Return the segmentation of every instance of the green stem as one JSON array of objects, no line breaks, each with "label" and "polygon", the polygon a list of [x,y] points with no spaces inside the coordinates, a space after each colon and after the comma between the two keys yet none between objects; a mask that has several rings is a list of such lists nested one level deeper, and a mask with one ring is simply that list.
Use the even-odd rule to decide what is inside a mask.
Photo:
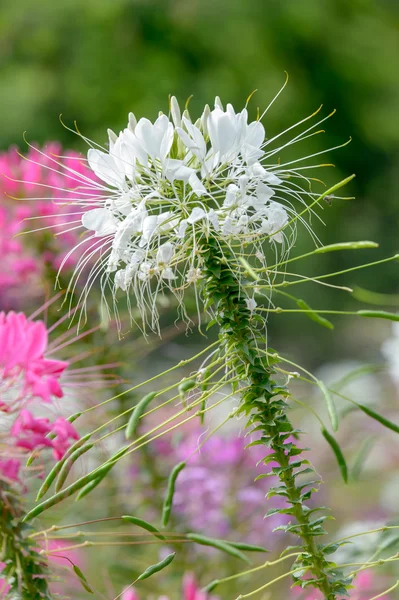
[{"label": "green stem", "polygon": [[206,307],[212,312],[220,330],[221,349],[228,367],[234,369],[236,375],[246,387],[245,392],[240,386],[237,391],[241,392],[241,403],[240,412],[248,415],[248,425],[261,432],[261,442],[273,452],[265,457],[265,464],[272,461],[279,465],[271,469],[271,474],[279,477],[279,485],[271,488],[268,496],[284,496],[289,507],[283,511],[295,518],[295,523],[284,528],[301,538],[301,551],[295,562],[295,573],[298,566],[303,568],[303,573],[312,574],[312,585],[323,593],[325,600],[336,600],[337,595],[345,594],[348,582],[327,559],[324,550],[325,546],[316,542],[316,537],[325,534],[322,524],[326,517],[313,518],[315,510],[307,507],[305,503],[310,497],[313,490],[309,488],[315,481],[299,485],[296,478],[301,474],[313,472],[308,461],[301,457],[302,450],[295,443],[298,433],[291,424],[286,415],[288,407],[284,399],[288,396],[288,391],[274,382],[273,377],[276,372],[272,364],[278,360],[263,355],[258,348],[265,345],[264,321],[257,315],[253,316],[248,308],[241,286],[229,264],[233,264],[228,247],[221,248],[217,241],[211,238],[207,241],[207,248],[204,252],[204,267],[205,279],[204,294]]},{"label": "green stem", "polygon": [[48,576],[46,559],[37,552],[34,541],[27,536],[28,526],[20,522],[23,512],[18,493],[7,484],[0,481],[0,561],[4,562],[5,566],[1,573],[1,577],[5,579],[10,588],[6,598],[18,598],[22,600],[50,600],[51,596],[48,587]]}]

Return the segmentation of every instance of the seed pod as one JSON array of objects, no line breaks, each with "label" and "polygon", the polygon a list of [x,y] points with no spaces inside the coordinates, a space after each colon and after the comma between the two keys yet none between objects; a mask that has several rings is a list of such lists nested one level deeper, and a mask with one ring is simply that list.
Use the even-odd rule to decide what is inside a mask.
[{"label": "seed pod", "polygon": [[162,526],[165,527],[168,523],[170,519],[171,511],[173,503],[173,498],[175,490],[175,486],[176,480],[179,474],[184,468],[187,465],[184,461],[174,467],[169,477],[167,490],[163,506],[162,517]]},{"label": "seed pod", "polygon": [[46,493],[57,476],[60,472],[62,468],[64,463],[68,458],[75,450],[79,448],[91,437],[91,433],[84,436],[75,442],[67,451],[62,459],[55,464],[44,481],[37,494],[36,501],[42,498]]},{"label": "seed pod", "polygon": [[175,556],[175,553],[171,553],[164,559],[158,563],[149,567],[138,577],[136,581],[140,581],[145,579],[149,577],[163,569],[169,565],[173,560]]},{"label": "seed pod", "polygon": [[178,387],[179,395],[184,396],[186,392],[187,392],[196,387],[197,387],[197,382],[192,379],[188,379],[190,380],[183,381]]},{"label": "seed pod", "polygon": [[129,419],[126,429],[125,435],[127,440],[128,439],[132,438],[136,431],[137,426],[141,416],[150,402],[154,399],[158,392],[151,392],[143,397],[135,407]]},{"label": "seed pod", "polygon": [[246,556],[236,548],[231,545],[227,542],[206,537],[202,535],[193,533],[186,534],[187,539],[189,539],[201,545],[213,547],[218,549],[230,555],[240,559],[245,562],[250,563]]},{"label": "seed pod", "polygon": [[75,500],[78,501],[85,496],[101,483],[101,482],[114,465],[116,463],[111,463],[113,464],[108,464],[103,467],[100,474],[92,481],[91,481],[80,491]]},{"label": "seed pod", "polygon": [[156,527],[144,520],[135,517],[133,516],[125,515],[121,517],[122,520],[142,528],[151,533],[157,538],[164,541],[166,539]]},{"label": "seed pod", "polygon": [[84,413],[80,412],[76,412],[67,418],[67,422],[68,420],[71,424],[72,423]]},{"label": "seed pod", "polygon": [[242,550],[250,552],[261,552],[265,553],[270,551],[260,546],[245,543],[239,542],[231,542],[223,540],[225,544],[226,543],[231,546],[240,550]]},{"label": "seed pod", "polygon": [[[84,476],[63,490],[55,494],[47,500],[34,507],[33,509],[26,514],[22,520],[24,522],[28,521],[42,513],[49,508],[57,504],[63,500],[69,497],[82,488],[94,480],[98,480],[101,476],[106,474],[114,464],[113,462],[111,465],[107,464],[89,474]],[[101,481],[101,479],[97,482]]]},{"label": "seed pod", "polygon": [[206,592],[212,592],[216,588],[220,581],[221,580],[214,579],[216,580],[211,581],[208,585],[203,588],[203,591]]},{"label": "seed pod", "polygon": [[92,443],[83,445],[82,447],[76,449],[69,457],[66,461],[64,461],[60,470],[56,483],[55,488],[57,492],[61,489],[73,465],[78,458],[92,448],[95,445]]}]

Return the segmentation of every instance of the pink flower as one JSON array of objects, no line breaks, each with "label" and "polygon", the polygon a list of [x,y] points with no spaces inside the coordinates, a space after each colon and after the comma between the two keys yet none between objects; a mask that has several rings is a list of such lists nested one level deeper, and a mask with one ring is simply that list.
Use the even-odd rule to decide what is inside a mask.
[{"label": "pink flower", "polygon": [[[76,214],[85,211],[73,202],[78,199],[82,191],[76,188],[84,181],[94,181],[92,171],[87,168],[85,158],[73,151],[63,151],[61,145],[53,142],[45,146],[43,154],[39,147],[31,147],[25,157],[20,156],[16,148],[12,147],[8,152],[0,153],[0,234],[0,294],[3,304],[13,298],[21,304],[20,295],[16,296],[16,291],[29,282],[29,296],[34,291],[39,292],[40,279],[45,273],[45,265],[57,270],[66,257],[65,267],[75,266],[74,255],[67,256],[69,249],[78,242],[78,235],[70,225]],[[31,229],[44,229],[29,235],[29,246],[25,246],[25,238],[15,238],[27,225],[22,221],[34,217],[36,221],[30,221]],[[47,229],[50,225],[63,235],[48,239]],[[48,250],[44,255],[41,249],[43,245],[43,235],[46,235],[46,246]],[[27,201],[22,203],[16,197]],[[85,197],[90,197],[86,190]],[[26,294],[25,289],[22,301]]]},{"label": "pink flower", "polygon": [[[188,573],[183,577],[182,588],[182,600],[218,600],[217,596],[209,596],[207,593],[200,590],[196,583],[193,575]],[[127,587],[124,591],[121,597],[121,600],[140,600],[140,597],[132,587]],[[167,596],[162,595],[157,600],[168,600]]]},{"label": "pink flower", "polygon": [[63,418],[58,418],[52,425],[51,431],[56,437],[52,441],[53,453],[56,460],[60,460],[64,455],[67,449],[69,448],[71,439],[78,440],[79,436],[77,432],[73,426],[67,420]]},{"label": "pink flower", "polygon": [[[9,585],[5,583],[5,579],[0,576],[0,598],[6,598],[7,596],[8,591],[10,590],[10,586]],[[6,565],[2,562],[0,562],[0,575]]]},{"label": "pink flower", "polygon": [[140,600],[139,597],[135,591],[130,587],[125,589],[121,597],[121,600]]},{"label": "pink flower", "polygon": [[14,423],[11,429],[11,435],[15,437],[17,446],[31,451],[37,449],[44,447],[49,447],[53,449],[53,453],[56,460],[60,460],[63,456],[70,445],[70,439],[79,439],[79,435],[71,424],[63,418],[59,418],[53,424],[46,418],[35,418],[28,410],[23,409]]},{"label": "pink flower", "polygon": [[19,480],[20,461],[17,459],[10,458],[12,459],[0,460],[0,475],[10,480],[17,481]]},{"label": "pink flower", "polygon": [[0,392],[1,390],[1,383],[8,388],[13,384],[15,390],[19,385],[20,392],[24,398],[40,397],[44,402],[50,402],[52,396],[62,397],[63,393],[58,380],[68,365],[66,361],[50,360],[44,357],[48,343],[48,336],[45,324],[41,321],[31,321],[22,313],[16,313],[11,311],[8,313],[0,312]]}]

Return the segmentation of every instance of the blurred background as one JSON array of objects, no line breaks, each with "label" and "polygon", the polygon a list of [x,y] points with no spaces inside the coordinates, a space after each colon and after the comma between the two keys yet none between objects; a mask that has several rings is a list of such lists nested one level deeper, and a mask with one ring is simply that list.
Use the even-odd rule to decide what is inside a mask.
[{"label": "blurred background", "polygon": [[[158,0],[2,0],[0,7],[0,148],[4,151],[15,145],[24,153],[27,149],[22,136],[41,145],[56,140],[65,148],[85,153],[83,141],[60,123],[59,115],[69,127],[76,121],[81,133],[103,145],[108,126],[117,132],[125,126],[128,112],[154,119],[159,110],[168,112],[168,94],[176,95],[182,105],[191,94],[190,113],[198,114],[205,103],[212,104],[216,94],[239,110],[253,90],[257,91],[250,104],[263,110],[281,88],[288,71],[289,83],[263,121],[270,137],[323,106],[324,115],[336,108],[336,114],[325,123],[326,134],[301,143],[301,155],[311,154],[352,141],[342,149],[327,152],[321,161],[335,164],[320,175],[329,185],[355,172],[356,177],[344,191],[356,199],[325,205],[322,214],[327,226],[312,224],[324,243],[368,239],[380,243],[378,250],[318,255],[301,266],[307,275],[338,271],[398,253],[399,119],[399,3],[395,0]],[[397,415],[398,397],[399,342],[388,322],[336,318],[334,333],[298,316],[278,316],[269,323],[270,342],[307,368],[324,376],[329,383],[339,380],[352,369],[375,363],[377,368],[351,390],[359,401],[377,403]],[[366,433],[377,444],[357,454],[369,424],[353,417],[343,434],[358,477],[349,492],[337,483],[329,501],[345,522],[393,517],[392,498],[395,481],[397,498],[399,457],[378,427]],[[395,311],[399,308],[398,263],[389,262],[342,276],[338,282],[356,289],[355,296],[315,286],[300,295],[315,308],[361,309],[358,299]],[[176,331],[162,345],[151,341],[152,363],[139,366],[150,374],[201,348],[201,339]],[[153,477],[154,496],[174,462],[170,447],[164,449],[165,463]],[[334,462],[325,448],[321,449],[318,466],[331,483],[337,475]],[[206,583],[215,576],[208,562],[190,556],[182,571],[200,564],[199,577]],[[128,340],[108,353],[112,360],[124,360],[131,350]],[[374,488],[365,510],[357,512],[358,499],[367,495],[377,472],[382,484]],[[149,593],[178,597],[179,582],[165,590],[147,588]],[[304,235],[298,241],[296,250],[299,254],[311,249],[311,240]],[[129,584],[129,568],[117,569],[118,585]],[[368,471],[363,480],[358,472],[367,458]],[[134,381],[135,374],[127,367],[122,376]],[[164,320],[172,326],[175,316],[164,313]],[[225,460],[234,464],[236,448]],[[185,514],[192,527],[197,517]],[[104,507],[106,495],[99,502],[99,513]],[[104,554],[100,562],[106,563],[110,555]],[[125,485],[121,494],[130,494]],[[316,444],[322,444],[316,432]]]},{"label": "blurred background", "polygon": [[[168,111],[168,94],[175,94],[182,104],[192,94],[190,109],[194,114],[217,96],[239,108],[254,89],[258,90],[252,101],[253,111],[258,105],[262,111],[284,83],[286,70],[289,75],[289,84],[265,118],[266,132],[271,136],[324,105],[324,114],[336,109],[336,114],[325,125],[328,134],[304,141],[299,152],[305,155],[344,143],[351,136],[351,144],[322,158],[336,167],[319,174],[328,184],[355,172],[357,177],[344,192],[357,198],[353,201],[325,208],[326,229],[314,223],[317,232],[325,243],[356,239],[370,239],[380,242],[381,250],[361,254],[365,262],[396,253],[398,222],[397,198],[399,150],[398,3],[393,0],[250,0],[86,0],[59,0],[56,4],[50,0],[2,0],[0,7],[0,145],[4,150],[14,143],[24,149],[23,131],[31,142],[61,141],[65,147],[85,151],[81,139],[60,125],[59,116],[71,127],[75,119],[82,134],[101,143],[105,143],[107,126],[117,131],[125,126],[128,112],[154,119],[159,110]],[[397,269],[389,264],[355,274],[357,285],[381,292],[394,292],[397,288]],[[339,346],[314,326],[307,344],[313,360],[322,352],[343,352],[340,336],[334,336]],[[308,272],[338,270],[342,257],[334,253],[321,258],[321,265],[313,257]],[[347,253],[344,258],[347,268],[359,262],[359,255]],[[330,297],[320,289],[317,301],[327,303]],[[287,320],[290,332],[293,323],[305,335],[297,320]],[[336,301],[344,303],[348,300],[340,296]],[[352,275],[345,283],[353,283]]]}]

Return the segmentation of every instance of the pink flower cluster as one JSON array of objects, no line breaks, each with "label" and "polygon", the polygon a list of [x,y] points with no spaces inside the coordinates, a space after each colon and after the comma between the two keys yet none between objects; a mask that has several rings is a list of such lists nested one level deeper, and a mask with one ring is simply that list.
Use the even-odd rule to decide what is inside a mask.
[{"label": "pink flower cluster", "polygon": [[[202,429],[180,429],[182,435],[177,444],[166,436],[156,443],[158,454],[164,456],[167,461],[165,476],[175,464],[181,461],[187,462],[186,468],[180,473],[176,483],[174,499],[174,510],[180,521],[190,530],[200,531],[213,537],[228,538],[232,535],[239,535],[238,541],[263,545],[270,549],[271,532],[274,528],[287,523],[290,517],[278,514],[269,517],[265,520],[264,516],[269,508],[286,508],[284,498],[274,498],[273,504],[268,507],[265,497],[270,488],[274,484],[273,477],[263,478],[255,482],[255,475],[266,472],[263,464],[259,463],[269,451],[265,446],[256,445],[246,449],[249,440],[235,432],[224,435],[216,434],[211,436],[198,452],[198,446],[201,441]],[[278,544],[279,536],[271,536]],[[257,473],[254,473],[254,467],[258,463]],[[203,548],[205,554],[213,551]],[[241,524],[238,528],[235,519]]]},{"label": "pink flower cluster", "polygon": [[52,448],[55,459],[60,460],[70,445],[70,440],[80,438],[73,426],[63,418],[59,418],[52,422],[48,418],[36,417],[25,407],[36,399],[48,404],[54,397],[61,398],[64,394],[59,380],[69,363],[63,361],[50,359],[45,356],[48,345],[48,332],[43,321],[31,321],[22,313],[11,312],[7,314],[1,312],[0,320],[0,413],[13,420],[9,430],[0,436],[6,439],[4,457],[0,456],[0,475],[10,480],[18,480],[21,461],[18,449],[30,451],[47,447]]},{"label": "pink flower cluster", "polygon": [[[206,593],[200,590],[196,583],[195,579],[192,574],[186,574],[183,579],[182,586],[182,600],[218,600],[217,596],[210,596]],[[132,588],[127,588],[123,593],[120,600],[140,600],[140,596]],[[160,596],[158,600],[168,600],[168,596],[162,595],[164,596]]]},{"label": "pink flower cluster", "polygon": [[[66,265],[73,266],[74,262],[73,256],[68,256],[68,250],[76,245],[78,234],[70,226],[72,213],[76,214],[77,207],[72,201],[79,198],[78,175],[83,179],[88,176],[93,180],[93,176],[86,166],[83,157],[74,151],[63,152],[60,143],[49,143],[42,152],[39,148],[31,147],[25,157],[21,156],[15,147],[0,155],[0,293],[4,307],[4,298],[15,289],[20,289],[23,284],[28,281],[32,284],[37,278],[43,275],[47,265],[56,270],[64,260]],[[40,233],[18,238],[14,237],[27,227],[22,220],[34,218],[30,223],[30,229],[43,228]],[[63,232],[61,236],[55,236],[50,232]]]},{"label": "pink flower cluster", "polygon": [[66,361],[46,359],[44,354],[47,349],[48,341],[48,334],[45,324],[41,321],[31,321],[22,313],[16,313],[12,311],[8,313],[0,312],[0,384],[9,389],[18,387],[19,395],[8,405],[3,402],[0,405],[0,410],[10,412],[16,403],[26,402],[35,397],[41,398],[45,402],[50,402],[52,396],[62,397],[63,393],[59,381],[61,375],[68,365]]}]

